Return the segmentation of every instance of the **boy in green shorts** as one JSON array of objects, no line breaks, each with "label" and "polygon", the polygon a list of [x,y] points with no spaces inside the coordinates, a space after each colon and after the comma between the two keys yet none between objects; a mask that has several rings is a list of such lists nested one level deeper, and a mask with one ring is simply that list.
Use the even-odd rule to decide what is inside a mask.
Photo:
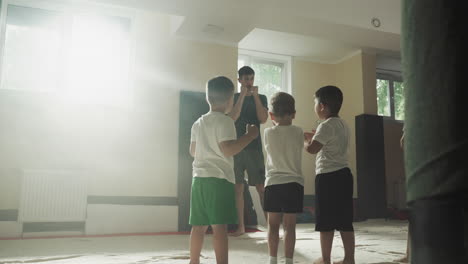
[{"label": "boy in green shorts", "polygon": [[207,84],[206,93],[207,102],[210,106],[210,111],[198,119],[192,126],[191,135],[190,154],[194,157],[190,215],[189,222],[192,226],[190,241],[190,264],[199,264],[204,235],[210,225],[213,231],[213,245],[216,257],[216,264],[228,264],[228,249],[227,224],[233,224],[237,223],[234,186],[235,182],[233,156],[237,154],[258,136],[259,132],[255,125],[247,125],[246,133],[237,139],[234,121],[226,114],[232,109],[234,88],[232,81],[222,76],[211,79]]}]

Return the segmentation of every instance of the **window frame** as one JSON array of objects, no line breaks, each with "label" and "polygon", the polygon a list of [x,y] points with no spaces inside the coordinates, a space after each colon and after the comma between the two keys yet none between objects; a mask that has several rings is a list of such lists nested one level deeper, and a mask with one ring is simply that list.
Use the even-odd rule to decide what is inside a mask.
[{"label": "window frame", "polygon": [[[36,90],[32,91],[27,89],[16,89],[4,87],[4,73],[3,69],[5,52],[8,6],[13,5],[22,7],[40,9],[48,11],[60,12],[70,19],[65,19],[64,24],[67,29],[69,29],[74,15],[114,16],[129,19],[130,25],[129,33],[130,41],[128,76],[129,76],[129,84],[128,91],[132,94],[134,83],[135,48],[136,47],[135,26],[136,11],[130,8],[114,6],[106,4],[90,3],[89,2],[79,3],[62,2],[53,0],[0,0],[0,91],[36,93],[47,94],[52,94],[61,93],[66,90],[65,77],[58,77],[61,85],[61,89],[55,90]],[[71,31],[67,30],[64,34],[65,49],[69,48],[71,41]],[[63,70],[63,76],[66,74],[66,54],[61,59],[61,66]]]},{"label": "window frame", "polygon": [[376,74],[376,80],[385,80],[389,82],[388,89],[389,102],[390,110],[390,116],[388,116],[380,115],[386,118],[389,118],[396,121],[404,122],[404,120],[402,120],[396,119],[395,102],[395,97],[394,82],[399,82],[403,83],[403,78],[402,80],[401,74],[395,74],[386,72],[378,71]]},{"label": "window frame", "polygon": [[292,85],[292,57],[284,55],[275,54],[241,49],[239,49],[238,54],[238,60],[243,57],[246,62],[245,66],[251,66],[252,63],[270,64],[271,65],[278,66],[282,68],[282,87],[284,87],[282,90],[288,93],[293,94]]}]

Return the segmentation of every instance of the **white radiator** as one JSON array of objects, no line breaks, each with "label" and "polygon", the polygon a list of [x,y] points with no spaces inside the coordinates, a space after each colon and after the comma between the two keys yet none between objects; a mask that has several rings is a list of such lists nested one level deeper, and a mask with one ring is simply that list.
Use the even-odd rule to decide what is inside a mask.
[{"label": "white radiator", "polygon": [[21,189],[21,195],[19,215],[20,222],[70,222],[85,221],[86,216],[87,194],[87,180],[83,171],[34,170],[23,170],[23,177]]}]

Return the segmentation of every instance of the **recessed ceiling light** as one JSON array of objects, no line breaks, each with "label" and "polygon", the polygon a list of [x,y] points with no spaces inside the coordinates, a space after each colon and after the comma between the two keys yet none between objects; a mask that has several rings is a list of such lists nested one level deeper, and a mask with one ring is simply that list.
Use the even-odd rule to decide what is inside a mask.
[{"label": "recessed ceiling light", "polygon": [[374,17],[375,18],[372,18],[371,22],[373,26],[377,28],[381,26],[381,22],[378,18]]}]

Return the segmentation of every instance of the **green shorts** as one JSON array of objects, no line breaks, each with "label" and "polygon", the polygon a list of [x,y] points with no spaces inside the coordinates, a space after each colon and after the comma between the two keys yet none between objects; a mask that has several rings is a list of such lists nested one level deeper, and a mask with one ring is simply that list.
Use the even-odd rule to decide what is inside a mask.
[{"label": "green shorts", "polygon": [[247,171],[248,179],[248,185],[253,186],[260,184],[264,185],[265,179],[265,168],[263,152],[257,149],[244,149],[238,154],[234,156],[234,170],[235,174],[236,184],[245,182],[244,172]]},{"label": "green shorts", "polygon": [[194,226],[207,225],[230,224],[237,224],[238,220],[235,199],[235,195],[234,184],[224,179],[214,178],[194,177],[192,181],[190,215],[189,224]]}]

